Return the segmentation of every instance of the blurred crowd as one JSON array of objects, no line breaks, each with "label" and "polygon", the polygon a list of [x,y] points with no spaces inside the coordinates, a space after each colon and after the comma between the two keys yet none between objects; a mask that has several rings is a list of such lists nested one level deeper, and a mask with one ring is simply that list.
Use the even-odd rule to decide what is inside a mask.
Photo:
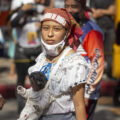
[{"label": "blurred crowd", "polygon": [[[13,1],[16,1],[14,0],[1,0],[0,3],[0,18],[1,16],[0,23],[0,56],[3,57],[8,57],[10,58],[12,62],[11,63],[10,75],[12,76],[13,75],[15,70],[15,66],[13,61],[14,57],[15,45],[17,42],[19,35],[16,35],[19,33],[16,33],[16,26],[12,25],[11,27],[10,23],[11,15],[15,12],[17,12],[21,5],[25,11],[28,11],[28,17],[31,13],[32,16],[34,13],[35,17],[38,13],[39,18],[38,22],[41,18],[42,20],[42,15],[45,9],[54,7],[57,8],[64,8],[64,0],[40,0],[36,0],[36,4],[33,6],[27,6],[27,5],[23,7],[24,3],[25,4],[33,3],[34,0],[26,0],[26,1],[22,3],[22,0],[18,2],[17,1],[12,4]],[[113,69],[112,62],[113,58],[112,57],[114,53],[113,52],[114,47],[114,43],[120,44],[119,42],[119,38],[118,34],[119,30],[118,19],[116,22],[117,16],[116,18],[117,15],[114,9],[115,6],[113,5],[114,3],[107,1],[106,2],[97,0],[87,0],[86,5],[91,8],[92,12],[91,14],[90,12],[90,18],[98,24],[102,30],[104,34],[104,43],[105,61],[105,69],[104,73],[106,73],[107,77],[115,77],[113,76],[115,75],[112,76],[112,67]],[[115,21],[117,25],[115,27]],[[15,23],[14,20],[13,23]]]},{"label": "blurred crowd", "polygon": [[[11,64],[8,77],[15,77],[17,74],[17,79],[16,86],[20,85],[24,86],[28,68],[32,65],[33,65],[35,61],[34,61],[37,56],[41,53],[43,49],[40,42],[39,37],[40,39],[40,34],[38,34],[40,31],[40,21],[42,20],[44,11],[47,9],[52,8],[60,8],[69,7],[64,5],[64,0],[0,0],[0,58],[6,58],[11,59]],[[119,0],[87,0],[86,4],[88,11],[88,12],[87,16],[99,26],[102,34],[103,34],[104,38],[104,55],[105,59],[104,70],[104,76],[108,79],[112,79],[118,81],[118,84],[115,90],[114,103],[115,105],[119,105],[118,97],[120,90],[120,61],[119,63],[120,55],[120,20],[119,18],[120,14],[119,10],[120,6],[119,7],[120,3]],[[16,93],[17,99],[19,104],[18,112],[19,114],[24,105],[24,103],[22,103],[22,97]]]}]

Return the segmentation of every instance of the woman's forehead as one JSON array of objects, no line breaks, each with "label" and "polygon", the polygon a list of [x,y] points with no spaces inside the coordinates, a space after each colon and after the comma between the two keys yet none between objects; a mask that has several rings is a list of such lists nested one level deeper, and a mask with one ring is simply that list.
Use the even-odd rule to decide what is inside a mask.
[{"label": "woman's forehead", "polygon": [[43,25],[56,26],[64,27],[59,23],[55,21],[49,20],[47,21],[45,21],[41,24]]}]

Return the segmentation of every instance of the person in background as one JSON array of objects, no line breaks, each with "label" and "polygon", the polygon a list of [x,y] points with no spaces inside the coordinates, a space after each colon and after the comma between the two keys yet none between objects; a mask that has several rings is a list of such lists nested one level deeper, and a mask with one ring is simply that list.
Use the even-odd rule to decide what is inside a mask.
[{"label": "person in background", "polygon": [[87,120],[92,120],[93,118],[94,113],[98,98],[99,98],[100,92],[100,88],[101,78],[103,74],[104,68],[104,56],[103,39],[103,35],[101,30],[94,22],[90,20],[89,13],[91,12],[90,8],[86,7],[86,0],[65,0],[65,8],[69,11],[79,24],[81,26],[83,34],[79,39],[81,44],[77,49],[77,51],[80,51],[81,53],[85,58],[85,59],[90,60],[90,61],[92,65],[93,69],[91,69],[89,76],[87,80],[87,82],[85,86],[85,100],[87,115]]},{"label": "person in background", "polygon": [[55,99],[50,105],[48,109],[45,110],[43,116],[40,117],[40,120],[86,120],[86,115],[84,99],[84,88],[89,71],[89,69],[91,66],[80,54],[79,52],[76,52],[72,49],[76,49],[79,44],[80,44],[79,39],[79,38],[82,34],[81,30],[79,26],[69,12],[64,8],[54,8],[52,9],[47,9],[44,14],[43,18],[41,21],[41,28],[40,32],[41,36],[41,43],[43,46],[44,50],[36,59],[36,64],[31,67],[28,69],[28,73],[30,74],[35,71],[39,71],[43,72],[46,76],[48,80],[48,84],[47,89],[51,92]]},{"label": "person in background", "polygon": [[[39,38],[37,34],[37,32],[39,29],[40,24],[41,14],[38,14],[42,11],[39,11],[40,6],[39,5],[40,0],[13,0],[11,6],[11,11],[10,22],[12,29],[15,28],[16,28],[17,38],[18,38],[16,43],[15,54],[14,58],[16,67],[17,78],[16,89],[18,85],[24,86],[28,68],[29,67],[34,64],[34,59],[40,54],[42,50],[41,45]],[[20,113],[24,106],[24,101],[23,97],[22,97],[16,93],[16,95],[18,102],[18,113]]]},{"label": "person in background", "polygon": [[9,42],[8,47],[8,53],[7,54],[10,59],[11,63],[9,72],[8,77],[13,79],[16,78],[16,72],[14,60],[15,50],[15,46],[17,38],[16,31],[16,29],[12,29],[10,24],[10,20],[11,10],[9,10],[9,13],[6,19],[8,30],[8,35],[9,37],[8,44]]},{"label": "person in background", "polygon": [[8,77],[11,79],[16,79],[17,75],[16,77],[16,68],[14,60],[15,50],[15,46],[17,39],[16,33],[16,29],[14,28],[15,29],[11,29],[11,27],[9,23],[9,20],[8,23],[8,29],[9,27],[8,31],[10,39],[9,40],[8,54],[9,59],[10,57],[11,62],[10,65],[11,63],[9,72]]},{"label": "person in background", "polygon": [[104,45],[105,61],[105,72],[107,75],[107,77],[112,77],[111,73],[112,69],[111,66],[112,68],[112,53],[113,43],[115,39],[114,21],[114,17],[116,12],[116,9],[115,0],[92,0],[90,1],[90,5],[92,12],[92,16],[95,20],[98,25],[99,25],[102,30],[104,34]]},{"label": "person in background", "polygon": [[0,109],[1,111],[5,103],[5,99],[3,98],[1,94],[0,95]]},{"label": "person in background", "polygon": [[[113,64],[112,62],[113,66],[112,71],[113,69],[112,73],[113,72],[112,74],[115,79],[116,77],[117,83],[117,84],[114,90],[114,94],[113,99],[114,104],[116,107],[120,106],[120,98],[119,100],[120,92],[120,71],[119,73],[120,69],[118,69],[119,67],[118,63],[119,61],[118,57],[120,54],[120,52],[118,52],[120,49],[120,20],[117,24],[116,31],[116,35],[115,33],[116,36],[115,43],[113,47],[114,52],[113,55],[114,53],[113,60]],[[116,72],[117,70],[117,74]]]}]

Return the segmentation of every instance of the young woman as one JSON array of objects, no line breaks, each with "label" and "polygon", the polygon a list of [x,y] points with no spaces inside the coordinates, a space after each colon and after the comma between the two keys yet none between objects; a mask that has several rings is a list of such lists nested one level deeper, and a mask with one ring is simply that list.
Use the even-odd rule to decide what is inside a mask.
[{"label": "young woman", "polygon": [[39,55],[36,60],[36,64],[34,66],[30,67],[28,71],[30,75],[33,71],[39,71],[43,72],[46,76],[48,80],[46,88],[51,91],[55,99],[50,105],[48,109],[45,110],[43,116],[39,119],[42,120],[86,120],[86,114],[84,100],[84,88],[90,65],[87,62],[80,54],[79,52],[75,52],[72,48],[76,49],[79,44],[79,40],[77,39],[82,35],[81,30],[79,26],[65,8],[54,8],[52,9],[47,9],[44,14],[44,16],[41,22],[41,42],[43,46],[44,50],[44,52]]}]

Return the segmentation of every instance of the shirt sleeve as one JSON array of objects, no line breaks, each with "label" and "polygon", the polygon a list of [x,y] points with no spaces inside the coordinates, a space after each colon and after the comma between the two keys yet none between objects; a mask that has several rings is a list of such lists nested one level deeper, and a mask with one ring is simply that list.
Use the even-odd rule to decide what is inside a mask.
[{"label": "shirt sleeve", "polygon": [[88,94],[95,90],[100,82],[101,82],[101,78],[103,74],[104,68],[104,54],[103,41],[103,37],[101,33],[97,31],[93,30],[89,32],[85,38],[83,44],[84,49],[85,49],[88,54],[88,56],[91,62],[92,68],[90,71],[87,82],[88,85],[90,85],[90,88],[88,92],[87,91],[84,91],[88,93],[85,94]]},{"label": "shirt sleeve", "polygon": [[89,70],[91,66],[88,62],[87,64],[87,62],[82,56],[81,57],[79,53],[75,53],[78,55],[76,56],[71,56],[73,57],[69,59],[67,63],[67,60],[64,66],[62,72],[63,70],[62,83],[61,81],[62,86],[61,84],[63,91],[71,90],[69,89],[83,83],[86,83],[86,80],[88,76]]}]

